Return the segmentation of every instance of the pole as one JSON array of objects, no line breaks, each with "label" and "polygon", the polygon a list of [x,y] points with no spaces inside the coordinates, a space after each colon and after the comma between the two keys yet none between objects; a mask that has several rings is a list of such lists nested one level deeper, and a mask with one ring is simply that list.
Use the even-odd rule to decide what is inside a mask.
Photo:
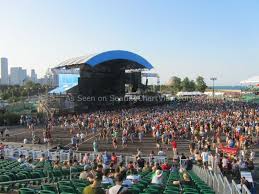
[{"label": "pole", "polygon": [[213,80],[213,101],[214,99],[214,95],[215,95],[214,91],[215,93],[214,88],[214,82],[215,80],[213,78],[212,82]]},{"label": "pole", "polygon": [[213,97],[213,101],[214,101],[215,93],[215,88],[214,83],[216,79],[217,81],[217,78],[215,77],[211,77],[210,80],[212,80],[213,84],[213,88],[212,86],[213,92],[212,90],[213,94],[212,92]]}]

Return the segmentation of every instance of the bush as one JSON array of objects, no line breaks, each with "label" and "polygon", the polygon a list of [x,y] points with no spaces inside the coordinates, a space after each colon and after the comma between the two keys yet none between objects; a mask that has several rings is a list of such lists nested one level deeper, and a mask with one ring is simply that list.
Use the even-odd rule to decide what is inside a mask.
[{"label": "bush", "polygon": [[5,113],[0,113],[0,125],[14,125],[19,124],[20,116],[19,114],[7,112]]}]

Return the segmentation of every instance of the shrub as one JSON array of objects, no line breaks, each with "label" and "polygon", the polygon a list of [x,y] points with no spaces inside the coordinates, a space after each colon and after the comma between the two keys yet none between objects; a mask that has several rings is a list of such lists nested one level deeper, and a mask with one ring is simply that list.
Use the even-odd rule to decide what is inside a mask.
[{"label": "shrub", "polygon": [[0,125],[14,125],[19,124],[20,116],[19,114],[7,112],[5,113],[0,113]]}]

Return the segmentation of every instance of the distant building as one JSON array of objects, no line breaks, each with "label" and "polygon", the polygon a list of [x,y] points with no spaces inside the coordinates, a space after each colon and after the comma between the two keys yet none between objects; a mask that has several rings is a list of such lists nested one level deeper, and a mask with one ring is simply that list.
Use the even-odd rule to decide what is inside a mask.
[{"label": "distant building", "polygon": [[27,74],[27,70],[25,69],[21,69],[20,78],[20,84],[18,85],[24,85],[24,84],[28,79]]},{"label": "distant building", "polygon": [[42,85],[46,85],[53,86],[54,82],[53,76],[51,75],[45,75],[44,77],[37,80],[37,83],[40,83]]},{"label": "distant building", "polygon": [[13,85],[20,85],[20,81],[19,76],[20,72],[19,74],[21,67],[11,67],[10,70],[10,84]]},{"label": "distant building", "polygon": [[10,84],[13,85],[23,85],[27,79],[27,73],[26,69],[22,69],[22,67],[11,67],[10,72]]},{"label": "distant building", "polygon": [[8,59],[6,58],[1,58],[1,82],[0,84],[3,85],[7,85],[9,84],[8,73]]},{"label": "distant building", "polygon": [[37,79],[37,83],[41,84],[42,85],[47,85],[52,86],[50,87],[56,86],[55,83],[55,76],[51,70],[52,69],[48,69],[46,73],[43,78],[39,78]]},{"label": "distant building", "polygon": [[37,81],[37,74],[36,74],[34,69],[32,69],[31,72],[31,77],[30,78],[32,82],[36,83]]}]

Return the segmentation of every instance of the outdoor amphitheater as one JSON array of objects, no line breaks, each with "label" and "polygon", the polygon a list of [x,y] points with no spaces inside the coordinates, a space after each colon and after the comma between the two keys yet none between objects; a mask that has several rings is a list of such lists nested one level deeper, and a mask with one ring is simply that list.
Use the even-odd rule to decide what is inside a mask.
[{"label": "outdoor amphitheater", "polygon": [[[51,123],[51,140],[48,142],[43,142],[45,127],[37,124],[33,130],[34,136],[39,138],[37,142],[31,143],[32,129],[29,129],[26,125],[13,128],[5,139],[2,146],[2,158],[0,161],[1,171],[0,182],[1,193],[82,193],[86,187],[94,181],[89,178],[82,178],[82,172],[88,173],[92,170],[99,172],[100,164],[103,169],[109,169],[108,176],[114,181],[116,181],[116,166],[126,168],[125,176],[121,185],[127,188],[127,192],[137,194],[182,193],[189,194],[199,193],[203,194],[222,193],[251,193],[245,185],[239,186],[237,180],[231,175],[226,174],[225,169],[219,166],[217,159],[217,154],[213,148],[206,165],[190,155],[190,145],[193,139],[184,133],[178,133],[174,138],[177,145],[177,155],[174,151],[173,144],[159,142],[159,148],[156,136],[150,129],[146,130],[140,140],[136,134],[133,144],[129,139],[126,147],[123,146],[123,130],[118,130],[117,138],[118,140],[116,149],[112,143],[114,138],[112,133],[108,135],[108,139],[102,136],[103,129],[96,124],[96,130],[91,129],[91,122],[89,122],[86,128],[78,128],[74,126],[72,130],[64,124],[64,117],[73,122],[73,115],[67,115]],[[179,101],[169,105],[157,106],[154,108],[137,108],[138,113],[135,113],[136,118],[135,123],[139,119],[138,114],[140,114],[145,121],[145,118],[153,118],[147,121],[165,118],[161,123],[166,122],[167,119],[172,121],[171,114],[187,114],[178,110],[189,108],[198,112],[207,108],[208,103],[210,108],[222,106],[222,102],[209,102],[205,103],[197,99],[194,101]],[[103,115],[107,115],[107,111],[85,114],[82,118],[102,118]],[[84,140],[79,140],[74,147],[72,139],[77,134],[79,130],[85,132]],[[104,190],[108,191],[114,185],[109,182],[101,181],[99,186]],[[238,156],[235,149],[225,148],[219,152]],[[153,182],[160,168],[162,173],[161,178],[162,182],[158,184]],[[175,184],[176,181],[183,180],[187,175],[192,184],[183,182],[179,185]],[[123,110],[125,115],[131,115],[136,111],[136,107],[127,111]],[[122,111],[108,111],[109,115],[114,115],[115,118]],[[248,170],[244,170],[242,175],[248,179],[251,174]],[[112,152],[116,155],[116,164],[113,163]],[[96,151],[94,147],[94,141],[99,145]],[[198,143],[194,149],[200,150]],[[144,165],[143,167],[140,160],[144,160]],[[226,102],[227,107],[231,105]],[[95,164],[99,166],[95,169]],[[163,138],[162,133],[159,137]],[[210,136],[211,132],[206,135]],[[191,168],[189,161],[192,163]],[[24,142],[26,138],[28,142]],[[181,154],[185,154],[184,158]],[[248,173],[246,176],[244,172]]]},{"label": "outdoor amphitheater", "polygon": [[[258,105],[252,102],[233,101],[220,98],[216,99],[203,95],[169,99],[161,95],[159,91],[148,92],[148,80],[155,78],[159,84],[159,76],[149,71],[154,68],[147,60],[138,54],[122,50],[114,50],[90,55],[76,57],[63,61],[52,69],[57,84],[45,95],[40,95],[34,98],[34,106],[22,104],[12,107],[17,111],[23,107],[28,111],[37,105],[37,110],[41,116],[25,114],[21,116],[19,126],[6,126],[1,129],[0,192],[5,193],[36,194],[93,194],[87,190],[98,190],[94,194],[124,194],[128,193],[135,194],[244,194],[255,193],[256,189],[255,181],[258,177],[256,173],[257,168],[258,140],[259,129],[258,118]],[[144,78],[146,83],[141,82]]]}]

